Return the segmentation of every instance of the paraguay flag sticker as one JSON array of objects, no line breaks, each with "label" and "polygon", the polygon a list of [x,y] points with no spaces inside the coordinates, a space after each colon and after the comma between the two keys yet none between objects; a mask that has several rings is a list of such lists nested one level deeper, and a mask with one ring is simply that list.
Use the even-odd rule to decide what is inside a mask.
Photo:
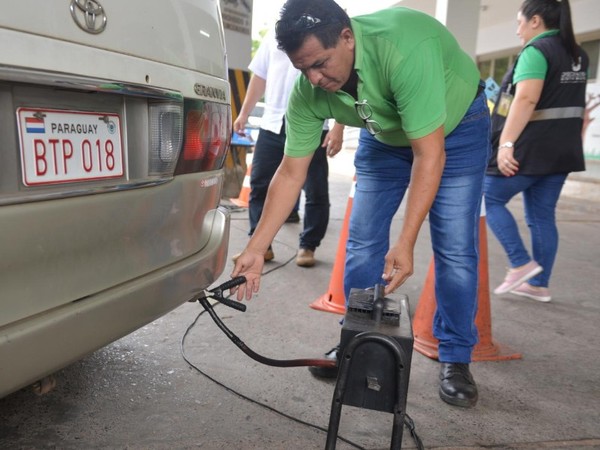
[{"label": "paraguay flag sticker", "polygon": [[45,133],[45,126],[43,118],[30,117],[26,117],[25,119],[26,125],[26,132],[29,133]]}]

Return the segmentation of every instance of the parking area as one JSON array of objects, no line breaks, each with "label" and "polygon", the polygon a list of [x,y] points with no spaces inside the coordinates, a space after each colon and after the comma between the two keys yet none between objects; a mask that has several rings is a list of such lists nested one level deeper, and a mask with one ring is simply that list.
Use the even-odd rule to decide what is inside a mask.
[{"label": "parking area", "polygon": [[[0,448],[121,449],[323,449],[335,382],[315,379],[305,368],[276,368],[255,363],[232,344],[197,303],[187,303],[158,320],[58,373],[56,390],[40,398],[27,388],[0,400]],[[449,406],[438,399],[438,363],[416,352],[413,356],[407,408],[425,448],[578,449],[600,448],[598,372],[600,374],[598,325],[600,318],[598,263],[600,256],[598,229],[600,203],[566,198],[559,204],[558,217],[561,245],[553,279],[553,302],[544,304],[509,296],[491,296],[493,339],[523,354],[519,360],[473,363],[472,370],[480,388],[480,401],[474,409],[465,410]],[[331,161],[330,188],[332,201],[330,225],[324,242],[317,252],[318,265],[309,269],[297,267],[294,261],[300,224],[285,224],[274,243],[275,260],[267,264],[260,293],[243,313],[220,306],[215,308],[228,327],[256,352],[274,359],[317,357],[337,343],[340,336],[339,315],[313,310],[308,305],[327,292],[352,181],[351,152],[344,152]],[[392,426],[391,414],[344,406],[337,448],[389,449]],[[400,290],[408,296],[413,313],[424,283],[431,254],[426,225],[421,232],[415,256],[415,274]],[[240,252],[247,239],[247,211],[233,209],[229,254]],[[491,232],[488,237],[490,286],[496,286],[504,276],[506,261]],[[405,428],[403,449],[417,447]],[[520,201],[514,201],[514,210],[520,213],[520,224],[524,226]],[[232,267],[230,261],[220,281],[227,280]],[[401,212],[394,221],[394,230],[399,230]]]}]

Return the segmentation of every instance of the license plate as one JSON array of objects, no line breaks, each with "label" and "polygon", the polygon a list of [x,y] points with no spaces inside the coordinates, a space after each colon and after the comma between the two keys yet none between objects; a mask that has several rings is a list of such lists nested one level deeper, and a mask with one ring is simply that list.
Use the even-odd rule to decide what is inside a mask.
[{"label": "license plate", "polygon": [[17,108],[19,128],[23,184],[27,186],[44,185],[90,181],[122,177],[124,172],[120,116],[113,113],[86,112],[29,108]]}]

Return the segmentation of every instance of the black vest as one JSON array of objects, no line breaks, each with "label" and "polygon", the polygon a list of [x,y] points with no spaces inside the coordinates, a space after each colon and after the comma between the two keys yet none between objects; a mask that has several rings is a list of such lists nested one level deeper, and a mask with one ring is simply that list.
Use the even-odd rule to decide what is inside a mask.
[{"label": "black vest", "polygon": [[[518,175],[544,175],[585,170],[582,137],[583,116],[585,108],[585,103],[588,63],[588,55],[579,47],[581,57],[579,63],[575,65],[564,47],[558,35],[538,39],[529,44],[541,51],[549,64],[541,95],[532,117],[515,143],[515,158],[520,162]],[[500,135],[506,118],[497,114],[495,106],[492,115],[492,154],[487,174],[499,174],[496,160]],[[512,81],[517,59],[502,81],[501,92],[515,93],[515,87]]]}]

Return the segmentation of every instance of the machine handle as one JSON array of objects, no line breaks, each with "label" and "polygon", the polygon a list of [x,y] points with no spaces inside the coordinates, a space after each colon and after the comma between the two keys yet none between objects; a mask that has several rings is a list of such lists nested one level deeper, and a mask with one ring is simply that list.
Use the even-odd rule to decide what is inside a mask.
[{"label": "machine handle", "polygon": [[243,276],[239,276],[225,282],[216,288],[210,291],[213,291],[211,292],[222,291],[227,290],[239,285],[240,285],[246,282],[246,278]]},{"label": "machine handle", "polygon": [[246,282],[246,278],[244,276],[240,276],[225,282],[219,286],[209,291],[212,294],[211,297],[223,304],[239,311],[244,312],[246,311],[246,305],[240,302],[226,298],[222,295],[224,290],[228,290],[234,287],[242,284]]},{"label": "machine handle", "polygon": [[216,298],[216,300],[223,304],[239,311],[244,312],[246,311],[246,305],[240,302],[235,300],[231,300],[223,297],[218,297],[220,298]]}]

